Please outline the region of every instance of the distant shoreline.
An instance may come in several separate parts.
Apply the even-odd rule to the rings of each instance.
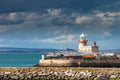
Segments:
[[[66,50],[67,49],[62,49],[48,48],[19,48],[15,47],[17,48],[11,47],[0,47],[0,52],[49,52],[62,51],[78,51],[74,49],[68,49]],[[108,50],[101,50],[99,51],[104,53],[104,52],[108,53],[111,52],[116,53],[120,53],[120,49],[108,49],[110,50],[106,49]]]

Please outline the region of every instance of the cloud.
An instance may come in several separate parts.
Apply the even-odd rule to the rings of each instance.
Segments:
[[[73,0],[75,1],[71,0],[51,0],[53,1],[45,0],[10,0],[12,1],[6,0],[1,0],[0,3],[0,13],[4,13],[19,12],[24,12],[29,11],[31,10],[36,11],[42,8],[47,8],[45,9],[50,8],[66,8],[81,9],[79,10],[87,12],[91,10],[91,9],[94,10],[97,8],[101,9],[100,8],[104,9],[104,7],[100,7],[104,5],[117,4],[111,7],[113,7],[117,5],[118,5],[119,0],[104,0],[106,1],[101,0],[103,1],[99,0],[90,1],[88,0]],[[114,8],[117,9],[117,7]]]
[[[50,34],[53,36],[51,37],[58,35],[64,34],[64,27],[68,25],[69,33],[74,34],[80,34],[82,32],[90,33],[95,33],[100,35],[105,32],[111,32],[112,35],[114,33],[112,33],[113,31],[111,30],[115,30],[112,28],[116,28],[120,27],[118,25],[120,21],[120,12],[108,12],[98,11],[94,11],[90,13],[81,13],[78,11],[72,11],[68,13],[69,12],[66,12],[66,9],[56,9],[51,8],[47,9],[43,9],[41,13],[41,10],[36,12],[32,11],[24,12],[13,13],[5,14],[0,14],[0,20],[5,22],[6,24],[0,24],[4,26],[5,27],[1,27],[1,32],[4,31],[11,29],[12,32],[12,29],[15,30],[15,29],[10,26],[17,27],[21,27],[20,30],[22,30],[23,31],[17,31],[20,32],[26,31],[23,33],[28,33],[33,30],[36,31],[32,34],[36,33],[34,34],[38,33],[38,29],[42,34],[40,35],[44,35],[44,36],[48,34],[48,35]],[[22,23],[10,23],[12,22],[19,21],[21,20],[24,22]],[[72,9],[67,9],[67,11],[69,11]],[[53,13],[49,12],[52,11],[53,11]],[[9,22],[9,26],[8,24]],[[5,21],[6,19],[6,22]],[[33,28],[35,29],[32,29]],[[14,32],[16,31],[13,31]]]
[[[52,37],[54,38],[42,39],[34,39],[30,41],[34,42],[38,42],[51,43],[66,43],[66,41],[71,42],[75,40],[73,39],[77,36],[73,35],[64,36],[66,35],[60,35],[62,36]]]
[[[108,32],[104,32],[103,35],[104,36],[113,36]]]
[[[52,16],[59,16],[60,12],[61,14],[61,9],[47,9],[49,15],[50,14]]]
[[[95,15],[96,19],[97,17],[99,21],[100,20],[102,24],[106,24],[110,25],[114,23],[118,16],[119,17],[120,16],[120,12],[105,12],[97,11]]]
[[[82,17],[79,16],[75,19],[75,23],[78,24],[88,23],[92,22],[93,18],[89,16],[80,16]]]
[[[36,11],[19,12],[14,13],[10,13],[0,14],[0,25],[4,25],[19,24],[33,24],[39,27],[40,26],[66,26],[64,25],[73,26],[77,26],[83,24],[87,25],[91,24],[95,24],[108,25],[108,26],[113,24],[117,19],[117,21],[120,19],[116,18],[120,16],[120,12],[108,12],[98,11],[94,11],[90,13],[82,13],[78,10],[79,11],[69,11],[72,9],[61,9],[49,8],[47,9],[43,9]]]
[[[95,8],[94,9],[94,10],[98,10],[106,12],[107,11],[114,11],[112,12],[116,11],[120,11],[119,8],[120,8],[119,4],[120,6],[120,1],[118,0],[114,1],[109,2],[111,3],[108,2],[108,4],[100,5]]]
[[[111,11],[104,12],[99,10],[90,12],[91,13],[82,13],[78,10],[79,11],[75,11],[70,9],[61,9],[47,8],[49,9],[44,9],[36,11],[18,12],[14,13],[10,13],[0,14],[0,25],[8,25],[4,27],[9,27],[10,25],[15,26],[17,23],[17,26],[20,25],[25,27],[24,29],[28,29],[26,27],[30,28],[30,27],[34,27],[35,28],[34,30],[38,28],[41,28],[41,31],[44,30],[48,33],[55,34],[60,34],[61,32],[64,28],[64,26],[68,26],[69,27],[69,31],[75,33],[75,34],[79,32],[77,31],[82,31],[82,32],[86,30],[86,32],[90,32],[90,30],[94,32],[94,31],[98,31],[103,32],[111,30],[114,24],[114,27],[119,27],[117,26],[120,22],[120,12],[109,12]],[[5,31],[5,28],[4,29]]]
[[[12,40],[17,38],[19,40],[13,41],[13,43],[18,41],[18,45],[20,43],[29,43],[30,41],[37,44],[38,43],[45,43],[43,44],[52,43],[65,43],[67,37],[69,43],[70,41],[72,45],[72,43],[76,39],[75,35],[80,35],[82,31],[83,32],[86,32],[84,33],[89,34],[88,38],[97,40],[101,40],[110,39],[117,35],[118,35],[119,38],[120,20],[120,12],[119,8],[120,2],[119,0],[97,0],[93,1],[85,0],[51,0],[53,1],[45,0],[1,0],[0,3],[0,32],[1,38],[6,39],[7,41],[5,42],[11,43],[8,40]],[[65,36],[65,26],[67,26],[68,27],[68,37]],[[74,35],[69,35],[70,34],[76,34]],[[25,40],[27,41],[22,41]]]
[[[25,22],[23,23],[32,24],[33,24],[37,26],[38,27],[39,27],[43,26],[41,27],[46,26],[50,26],[53,24],[51,23],[53,19],[57,18],[60,14],[61,13],[61,9],[57,9],[49,8],[48,9],[44,9],[37,11],[33,12],[35,11],[25,12],[26,17],[25,15]]]
[[[1,14],[0,17],[0,25],[9,25],[16,24],[20,24],[24,23],[24,18],[23,13],[10,13],[6,14]]]

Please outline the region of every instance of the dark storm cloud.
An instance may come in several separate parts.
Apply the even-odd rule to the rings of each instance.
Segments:
[[[10,25],[17,24],[21,24],[25,21],[21,20],[15,21],[11,21],[3,20],[5,21],[1,20],[0,21],[0,25]]]
[[[22,12],[32,10],[38,10],[42,8],[69,8],[80,9],[82,11],[88,11],[92,9],[96,9],[95,8],[103,5],[107,5],[113,3],[114,1],[114,3],[120,0],[92,0],[94,1],[88,0],[0,0],[0,13],[16,12]]]
[[[112,3],[100,6],[99,6],[93,9],[97,10],[100,10],[105,12],[108,11],[120,11],[120,1],[119,0],[117,1],[118,0],[112,2]],[[111,1],[112,0],[110,0],[110,1]]]

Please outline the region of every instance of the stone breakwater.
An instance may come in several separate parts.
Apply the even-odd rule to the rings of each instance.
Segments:
[[[40,67],[38,68],[0,68],[0,80],[120,80],[120,69],[118,68],[87,68],[73,67],[75,68],[69,67],[63,67],[65,68],[61,67],[57,68],[58,67]]]

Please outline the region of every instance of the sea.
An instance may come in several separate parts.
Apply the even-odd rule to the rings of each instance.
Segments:
[[[41,55],[44,54],[45,54],[45,53],[37,51],[33,52],[32,50],[32,52],[28,51],[30,52],[22,52],[20,51],[16,52],[18,51],[14,52],[8,52],[10,51],[6,52],[1,52],[0,50],[0,67],[31,67],[37,64],[39,64],[39,60],[41,59]]]
[[[39,52],[0,52],[0,67],[31,67],[39,63],[40,58],[41,60],[41,54],[43,53]]]

